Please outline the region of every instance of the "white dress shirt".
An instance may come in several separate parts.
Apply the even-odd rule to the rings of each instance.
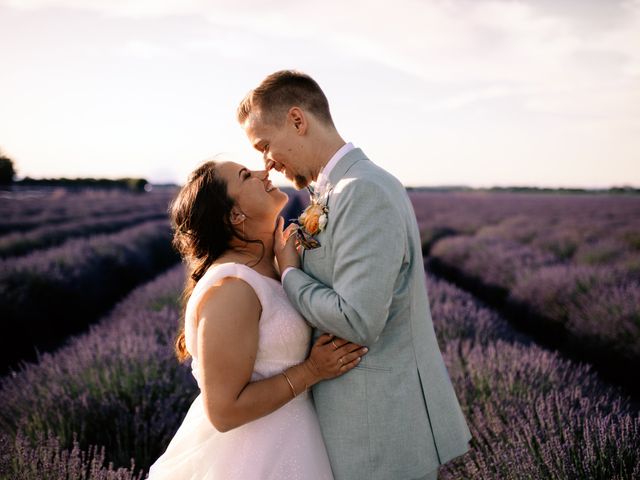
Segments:
[[[327,185],[330,173],[334,167],[342,157],[355,148],[351,142],[348,142],[340,148],[331,158],[327,164],[322,168],[315,183],[314,189],[314,193],[320,195],[325,192],[322,191]],[[287,267],[283,272],[281,276],[281,281],[283,281],[288,272],[295,267]]]
[[[323,190],[328,182],[330,173],[339,160],[347,153],[355,148],[351,142],[349,142],[344,145],[333,155],[329,161],[321,170],[315,183],[314,192],[320,195],[324,193]]]

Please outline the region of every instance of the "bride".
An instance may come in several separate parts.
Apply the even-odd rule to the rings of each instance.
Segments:
[[[314,384],[346,373],[357,365],[367,349],[327,334],[320,336],[309,351],[311,328],[289,303],[279,280],[280,276],[273,255],[275,225],[283,220],[277,216],[287,201],[287,195],[270,184],[267,171],[251,171],[233,162],[206,162],[193,172],[171,206],[171,217],[174,230],[174,244],[189,267],[189,276],[184,295],[185,302],[184,325],[175,344],[180,361],[192,357],[191,369],[201,391],[166,450],[151,467],[148,478],[152,480],[207,479],[332,479],[332,473],[309,390]]]

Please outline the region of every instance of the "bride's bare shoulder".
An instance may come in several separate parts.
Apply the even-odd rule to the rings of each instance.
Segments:
[[[261,309],[261,305],[257,295],[253,288],[244,280],[238,277],[229,276],[221,278],[214,283],[203,295],[198,307],[198,318],[208,317],[213,318],[217,317],[226,318],[241,316],[246,316],[259,318]]]

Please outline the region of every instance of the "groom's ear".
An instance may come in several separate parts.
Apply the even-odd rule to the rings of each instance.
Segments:
[[[308,124],[307,123],[307,119],[303,110],[298,107],[291,107],[288,112],[288,120],[291,124],[296,130],[298,134],[305,134]]]

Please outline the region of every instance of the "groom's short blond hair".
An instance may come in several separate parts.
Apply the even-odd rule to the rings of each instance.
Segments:
[[[316,81],[306,74],[292,70],[282,70],[271,74],[264,79],[259,86],[249,92],[240,103],[237,110],[237,119],[242,125],[251,113],[258,113],[267,123],[280,125],[284,121],[286,112],[292,107],[296,106],[311,113],[325,124],[333,125],[327,98]]]

